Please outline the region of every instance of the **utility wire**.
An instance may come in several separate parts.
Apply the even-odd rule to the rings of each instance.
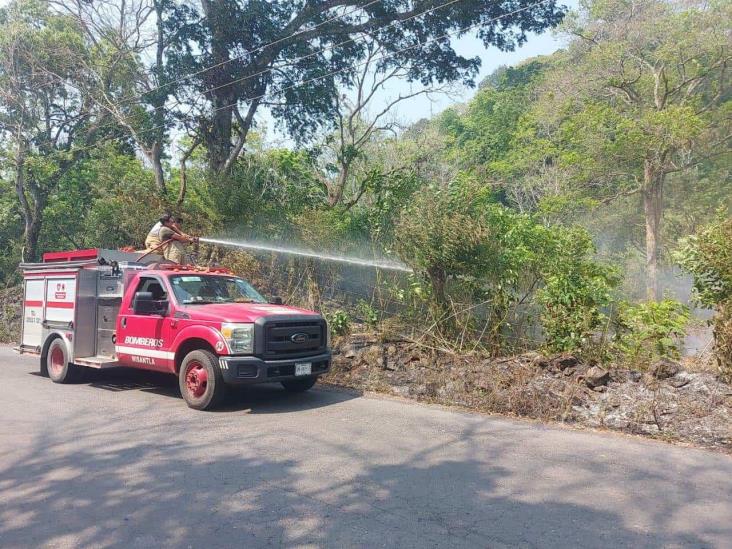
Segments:
[[[172,84],[184,81],[191,77],[209,71],[218,65],[213,65],[158,86],[135,96],[121,99],[117,104],[121,105],[139,103],[143,97]],[[204,96],[211,92],[275,71],[279,67],[269,67],[259,71],[228,82],[223,83],[194,93],[192,97]],[[360,35],[325,47],[302,56],[288,60],[290,65],[332,50],[347,44],[367,41],[369,37]],[[438,5],[406,18],[393,20],[374,30],[383,30],[391,26],[409,21],[465,0],[451,0],[445,3]],[[280,41],[288,39],[306,31],[300,31],[259,48],[264,49]],[[153,111],[165,108],[173,108],[182,103],[179,101],[171,107],[164,105],[154,107]],[[246,53],[226,61],[227,63],[245,57]],[[365,7],[381,0],[375,0],[361,7]],[[339,18],[335,17],[327,21],[320,23],[322,24]],[[309,31],[320,25],[305,30]],[[339,17],[345,17],[346,13]],[[258,50],[252,50],[252,54]]]
[[[420,48],[445,39],[500,20],[506,17],[523,12],[554,0],[539,0],[534,3],[477,23],[448,32],[434,38],[389,52],[377,58],[370,59],[352,66],[328,72],[272,91],[268,91],[262,94],[217,107],[208,112],[211,114],[237,106],[242,100],[251,102],[262,99],[268,96],[272,97],[287,90],[294,89],[310,83],[361,67],[368,63],[387,59],[416,48]],[[63,152],[65,154],[97,148],[98,144],[75,148]],[[166,128],[165,123],[139,131],[139,136],[156,130]],[[98,128],[116,127],[120,124],[112,124]],[[123,138],[117,137],[102,142],[111,142]],[[173,108],[183,103],[179,101]]]
[[[189,99],[204,96],[213,91],[277,70],[277,67],[270,67],[253,74],[197,92],[188,97]],[[451,0],[447,2],[433,7],[403,19],[394,20],[375,30],[381,30],[399,23],[403,23],[433,12],[464,0]],[[338,43],[330,45],[300,57],[290,60],[290,64],[315,56],[352,42],[356,42],[358,37],[348,39]],[[139,95],[138,96],[122,99],[115,105],[103,107],[113,115],[111,109],[127,104],[136,104],[141,100],[144,95],[151,93],[157,89],[161,89],[163,86],[158,86]],[[163,105],[153,108],[153,112],[165,108],[171,110],[183,104],[183,100],[178,99],[171,105]],[[216,67],[212,66],[203,69],[197,72],[185,75],[177,80],[182,81],[192,76],[202,73]],[[167,127],[167,124],[161,124],[144,130],[139,133],[146,133]],[[103,125],[97,128],[97,130],[117,127],[120,123],[116,123]],[[59,75],[45,69],[44,70],[60,81],[65,80]],[[237,100],[236,105],[241,101],[250,101],[260,99],[264,96]],[[343,14],[340,16],[334,17],[317,25],[313,28],[338,18],[343,17],[348,14]],[[373,0],[356,9],[361,9],[381,0]],[[227,105],[214,110],[213,112],[231,107],[233,105]],[[276,41],[269,44],[263,45],[258,49],[263,49],[277,42]],[[80,92],[82,91],[72,84],[66,83]],[[298,34],[296,33],[280,40],[290,39],[289,38]],[[364,37],[359,41],[366,41],[368,37]],[[165,84],[169,85],[176,82],[172,81]],[[238,58],[243,57],[246,53],[239,55]],[[362,63],[356,67],[366,64]],[[258,50],[251,50],[252,53]],[[237,58],[232,58],[230,62]],[[350,13],[357,10],[352,10]]]
[[[237,61],[253,54],[259,52],[286,41],[306,32],[309,32],[326,24],[345,17],[355,12],[366,8],[383,0],[372,0],[362,5],[357,5],[350,11],[332,17],[310,27],[293,33],[263,45],[251,50],[246,51],[231,58],[200,69],[154,87],[137,96],[136,100],[140,100],[144,95],[148,95],[156,91],[181,82],[232,62]],[[200,54],[201,57],[205,54]]]

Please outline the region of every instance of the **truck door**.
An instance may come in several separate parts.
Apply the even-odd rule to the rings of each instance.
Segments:
[[[160,314],[136,314],[132,307],[133,300],[129,300],[121,309],[117,320],[116,343],[115,348],[118,361],[126,365],[139,368],[162,371],[172,371],[174,367],[174,353],[170,348],[172,343],[170,333],[168,313]],[[143,276],[139,278],[135,292],[151,292],[155,300],[165,303],[169,299],[166,287],[160,278],[153,276]]]

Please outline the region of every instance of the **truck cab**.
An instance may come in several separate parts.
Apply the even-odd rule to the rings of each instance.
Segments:
[[[25,291],[23,325],[20,352],[39,354],[42,372],[58,383],[70,381],[85,367],[102,368],[123,366],[177,375],[182,396],[190,407],[200,409],[214,408],[223,398],[227,386],[279,381],[289,391],[304,391],[312,387],[319,376],[329,371],[331,361],[326,322],[319,313],[267,301],[245,280],[224,269],[209,269],[166,263],[160,258],[148,256],[146,262],[139,260],[143,255],[105,250],[84,250],[79,252],[46,254],[42,263],[24,264]]]

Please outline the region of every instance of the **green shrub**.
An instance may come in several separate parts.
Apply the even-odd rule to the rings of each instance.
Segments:
[[[724,220],[718,221],[704,229],[699,234],[688,237],[682,241],[679,250],[674,254],[674,258],[683,269],[692,275],[695,301],[706,307],[714,307],[732,301],[732,218]]]
[[[593,259],[595,249],[589,234],[581,229],[556,229],[552,234],[552,239],[545,255],[545,263],[542,269],[544,285],[538,292],[538,300],[541,307],[539,316],[544,332],[546,350],[553,352],[576,351],[587,349],[593,337],[608,319],[602,311],[611,303],[612,291],[618,284],[620,277],[615,266],[601,264]]]
[[[547,348],[552,351],[580,350],[605,319],[600,311],[610,303],[612,291],[619,281],[618,269],[595,261],[594,245],[587,231],[578,227],[546,226],[532,216],[518,213],[496,202],[487,189],[468,180],[458,180],[450,186],[415,196],[412,206],[403,213],[397,227],[396,242],[399,254],[429,285],[429,297],[434,318],[443,336],[464,341],[466,333],[484,339],[495,351],[509,337],[520,337],[511,323],[519,305],[535,304],[538,298],[539,318],[544,331]],[[483,308],[482,317],[476,318],[478,305]]]
[[[703,306],[716,309],[717,313],[712,321],[715,345],[715,354],[721,376],[732,381],[732,218],[727,218],[713,223],[698,233],[683,240],[679,249],[674,255],[674,259],[688,272],[692,275],[695,301]]]
[[[380,319],[379,311],[366,301],[362,299],[358,301],[357,309],[359,314],[362,318],[364,322],[369,328],[374,329],[377,327]]]
[[[615,322],[616,333],[614,339],[614,346],[621,357],[629,361],[635,366],[646,366],[655,360],[662,358],[679,359],[680,353],[679,344],[685,333],[690,317],[690,312],[688,306],[671,299],[664,299],[660,301],[652,301],[635,304],[624,302],[620,304]]]
[[[336,311],[325,315],[328,322],[329,328],[332,334],[341,336],[346,335],[350,332],[351,324],[351,319],[348,313],[341,310]]]

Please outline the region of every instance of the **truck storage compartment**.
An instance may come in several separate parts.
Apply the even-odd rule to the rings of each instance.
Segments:
[[[22,333],[21,345],[29,347],[40,347],[42,340],[42,329],[44,302],[45,286],[45,279],[41,278],[25,279],[25,281]]]
[[[116,329],[116,321],[119,311],[121,303],[121,298],[102,298],[98,300],[97,313],[97,329],[107,329],[112,330]]]
[[[98,329],[97,333],[96,352],[96,356],[112,357],[115,353],[114,334],[114,330],[102,329]]]

